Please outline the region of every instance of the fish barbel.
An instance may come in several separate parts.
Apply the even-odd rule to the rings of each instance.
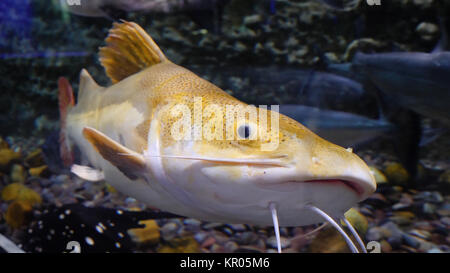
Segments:
[[[207,221],[282,226],[299,226],[324,222],[324,216],[316,208],[335,219],[342,218],[344,213],[358,202],[364,200],[375,191],[376,186],[374,178],[365,162],[351,151],[322,139],[296,121],[276,112],[245,104],[188,70],[169,61],[149,35],[134,22],[115,23],[106,40],[106,46],[100,49],[100,61],[114,84],[108,87],[98,86],[85,69],[81,71],[78,103],[75,105],[70,86],[64,78],[60,78],[61,150],[64,161],[71,164],[71,149],[74,144],[79,148],[84,162],[88,162],[92,167],[73,165],[71,170],[83,178],[94,180],[104,179],[116,189],[149,205],[168,212]],[[242,115],[229,109],[246,109],[246,113]],[[250,117],[259,110],[259,115],[255,120]],[[229,131],[235,136],[229,138]]]

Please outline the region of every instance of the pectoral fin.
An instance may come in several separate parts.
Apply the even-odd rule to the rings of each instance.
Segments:
[[[138,153],[129,149],[117,142],[95,129],[86,126],[83,130],[83,134],[86,139],[91,143],[96,151],[100,153],[102,157],[120,170],[124,175],[133,180],[137,179],[140,176],[145,172],[146,168],[144,157]]]

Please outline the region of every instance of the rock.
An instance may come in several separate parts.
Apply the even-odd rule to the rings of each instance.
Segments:
[[[199,244],[202,244],[208,236],[208,234],[204,232],[199,232],[195,234],[194,237]]]
[[[163,253],[196,253],[200,252],[200,247],[196,240],[192,237],[187,237],[183,238],[177,238],[170,241],[169,241],[167,245],[162,246],[158,248],[158,252]]]
[[[373,227],[369,229],[368,230],[366,234],[366,240],[369,241],[379,241],[384,238],[388,237],[391,234],[389,233],[386,234],[385,230],[379,227]]]
[[[11,164],[14,162],[16,162],[20,159],[21,155],[21,154],[10,149],[0,149],[0,170],[6,171],[10,165]]]
[[[338,232],[333,228],[327,228],[319,233],[314,238],[309,246],[309,252],[316,253],[346,253],[351,252],[347,245],[345,241],[339,232]]]
[[[388,181],[386,177],[380,170],[373,166],[371,166],[369,167],[372,174],[373,174],[377,185],[380,185],[388,183]]]
[[[277,246],[277,241],[275,236],[272,236],[268,238],[266,242],[268,247],[275,248],[276,250]],[[290,246],[290,240],[284,237],[280,237],[281,247],[282,249],[287,248]]]
[[[407,225],[412,223],[412,220],[416,217],[413,212],[407,211],[395,211],[394,213],[393,211],[393,216],[389,217],[389,219],[398,225]]]
[[[29,188],[21,183],[12,183],[3,188],[2,193],[2,199],[5,201],[19,201],[27,204],[31,206],[33,206],[42,203],[42,201],[41,197],[37,192],[32,189]]]
[[[24,160],[25,164],[27,164],[28,167],[38,167],[44,165],[45,165],[45,163],[44,158],[42,153],[42,149],[39,148],[31,152],[26,156]]]
[[[399,163],[388,163],[384,171],[385,174],[389,181],[396,184],[401,185],[406,185],[408,180],[410,179],[410,176],[404,167]]]
[[[213,237],[208,237],[206,240],[205,239],[201,245],[201,248],[208,248],[213,245],[216,241],[217,240]]]
[[[422,22],[416,27],[416,31],[420,36],[423,40],[428,41],[435,39],[439,34],[439,27],[435,24],[427,22]]]
[[[448,203],[447,203],[443,205],[436,210],[436,213],[441,217],[450,217],[450,204]]]
[[[7,149],[9,149],[9,146],[7,142],[1,137],[0,138],[0,150]]]
[[[450,170],[447,170],[445,171],[439,176],[438,181],[439,182],[444,185],[450,186]]]
[[[444,199],[440,193],[436,191],[431,191],[433,192],[428,191],[424,191],[419,193],[414,196],[414,200],[416,201],[420,201],[434,203],[441,203],[445,200]]]
[[[419,250],[421,252],[426,252],[431,249],[435,247],[436,246],[432,243],[422,239],[416,236],[407,234],[403,234],[403,239],[404,241],[407,245]]]
[[[450,226],[450,217],[442,217],[440,220],[442,223],[448,226]]]
[[[28,171],[31,176],[42,177],[48,177],[50,173],[47,165],[31,168]]]
[[[239,233],[234,236],[234,240],[240,245],[248,245],[253,244],[257,239],[258,241],[258,235],[253,232],[249,231],[244,231],[246,232]]]
[[[232,236],[234,233],[233,229],[232,229],[229,227],[226,226],[222,228],[221,231],[227,235],[230,236]]]
[[[374,206],[375,207],[381,207],[388,204],[388,200],[380,193],[375,193],[371,195],[365,200],[366,205],[367,204],[369,204]]]
[[[235,242],[234,241],[230,241],[226,243],[225,243],[224,247],[227,253],[228,252],[235,252],[238,248],[239,250],[239,245]]]
[[[434,0],[413,0],[412,2],[416,5],[422,8],[428,8],[432,5]]]
[[[384,253],[388,253],[392,251],[392,247],[391,246],[386,240],[382,240],[381,242],[380,240],[380,244],[381,252]]]
[[[224,247],[218,244],[214,244],[210,247],[210,251],[213,253],[225,253],[226,251]]]
[[[200,228],[201,223],[202,222],[196,219],[191,218],[187,218],[183,220],[184,225],[185,225],[189,227],[189,229]]]
[[[27,173],[24,167],[18,164],[14,164],[11,169],[11,173],[10,175],[12,182],[24,183],[26,181]]]
[[[404,232],[400,229],[398,227],[395,223],[391,222],[388,222],[383,225],[380,227],[384,230],[384,234],[389,234],[389,236],[387,237],[385,237],[387,241],[393,248],[401,244],[403,233]]]
[[[424,230],[420,230],[414,229],[408,232],[408,234],[427,240],[430,239],[431,235],[430,232]]]
[[[430,249],[426,252],[429,253],[444,253],[443,251],[436,247]]]
[[[29,203],[21,201],[15,201],[9,205],[7,210],[5,214],[5,220],[8,225],[15,229],[17,229],[27,224],[31,219],[31,215],[32,207]]]
[[[155,244],[159,242],[160,236],[159,226],[155,220],[147,220],[143,221],[140,221],[139,224],[144,225],[146,226],[143,228],[139,228],[129,229],[127,232],[131,237],[134,242],[138,244]]]
[[[422,206],[422,211],[425,215],[426,214],[430,215],[435,213],[436,211],[436,206],[430,203],[424,203]]]
[[[172,222],[168,222],[162,226],[160,230],[162,237],[166,240],[171,240],[175,237],[177,236],[177,232],[179,228],[179,227],[176,223]]]
[[[412,206],[409,204],[397,203],[393,205],[392,208],[394,210],[402,210],[410,208]]]
[[[243,24],[247,26],[258,24],[263,21],[262,15],[256,14],[255,15],[245,16],[243,20]]]
[[[202,229],[206,230],[215,229],[223,226],[223,224],[221,223],[209,222],[211,223],[207,223],[202,226]]]
[[[241,247],[236,250],[235,253],[261,253],[262,251],[263,250],[257,247],[249,246],[243,246],[245,247]]]
[[[365,236],[363,235],[367,232],[368,226],[368,222],[365,216],[361,214],[357,209],[351,208],[351,209],[347,211],[344,215],[345,217],[361,236]],[[342,222],[342,225],[346,226],[344,222]]]
[[[227,224],[227,226],[231,228],[233,231],[238,232],[242,232],[247,230],[247,227],[243,224]]]
[[[422,230],[430,231],[429,232],[433,230],[435,228],[429,223],[431,222],[425,221],[415,221],[414,224],[414,228]]]

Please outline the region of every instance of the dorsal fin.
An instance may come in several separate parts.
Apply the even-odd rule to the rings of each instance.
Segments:
[[[108,44],[104,47],[100,48],[100,61],[113,83],[115,83],[129,76],[155,64],[167,61],[166,57],[153,40],[140,26],[133,22],[122,21],[122,23],[114,23],[112,29],[110,29],[109,34],[105,41]]]
[[[80,73],[80,81],[78,95],[78,100],[80,100],[84,97],[84,93],[87,92],[91,92],[94,90],[98,90],[104,88],[100,86],[99,86],[92,77],[86,69],[82,69]]]
[[[80,73],[80,78],[79,91],[82,90],[92,90],[101,88],[95,81],[86,69],[82,69]]]

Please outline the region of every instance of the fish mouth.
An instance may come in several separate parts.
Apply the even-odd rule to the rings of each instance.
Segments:
[[[359,184],[362,184],[354,181],[341,179],[316,179],[314,180],[310,180],[302,181],[302,183],[312,183],[331,184],[339,184],[343,185],[357,194],[358,197],[361,198],[366,190]]]

